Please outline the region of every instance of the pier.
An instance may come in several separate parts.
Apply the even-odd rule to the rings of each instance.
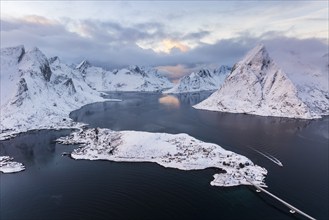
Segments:
[[[298,214],[302,215],[307,218],[312,220],[316,220],[316,219],[307,214],[295,207],[281,199],[273,194],[262,188],[256,185],[252,182],[250,180],[246,180],[250,183],[258,190],[263,192],[267,194],[280,202],[286,206],[290,209],[290,213],[300,213]]]

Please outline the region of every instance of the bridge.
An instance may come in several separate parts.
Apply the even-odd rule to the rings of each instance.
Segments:
[[[317,220],[316,219],[307,214],[300,210],[288,203],[276,196],[268,191],[264,189],[259,186],[256,185],[251,181],[247,179],[246,178],[247,182],[248,182],[253,185],[256,189],[263,192],[267,194],[273,198],[277,200],[289,208],[291,213],[298,213],[309,219],[313,220]]]

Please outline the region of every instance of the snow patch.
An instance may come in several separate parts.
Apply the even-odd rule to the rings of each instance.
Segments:
[[[8,156],[0,156],[0,172],[6,173],[10,173],[19,172],[25,170],[25,168],[23,164],[18,162],[13,161],[13,158],[12,158]]]

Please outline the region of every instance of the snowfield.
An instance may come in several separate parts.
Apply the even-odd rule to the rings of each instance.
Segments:
[[[267,173],[266,169],[253,164],[248,158],[226,150],[215,144],[206,143],[196,139],[186,134],[178,134],[156,133],[133,131],[115,131],[108,129],[95,128],[74,132],[69,136],[57,139],[58,142],[64,144],[79,144],[80,148],[76,149],[71,153],[71,157],[75,159],[98,160],[120,161],[133,162],[155,162],[162,166],[184,170],[189,170],[204,169],[210,167],[214,167],[223,170],[223,173],[214,174],[214,179],[210,184],[214,186],[225,186],[250,185],[248,180],[262,187],[266,186],[264,180]]]
[[[211,97],[192,107],[199,109],[236,113],[244,113],[265,116],[270,116],[307,119],[321,118],[321,116],[329,114],[329,94],[328,89],[312,84],[312,80],[308,81],[307,86],[305,80],[297,86],[293,83],[283,70],[279,68],[275,62],[270,57],[264,46],[260,44],[250,51],[241,61],[234,65],[232,72],[226,79],[222,87],[210,96]]]

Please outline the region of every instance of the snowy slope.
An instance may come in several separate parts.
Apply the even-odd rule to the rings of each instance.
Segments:
[[[311,51],[304,51],[301,47],[300,51],[285,51],[286,53],[275,54],[275,58],[277,62],[294,84],[296,87],[298,92],[298,96],[311,110],[313,112],[318,115],[329,115],[329,65],[328,48],[323,49],[322,54],[320,51],[314,55]]]
[[[156,69],[136,66],[131,66],[118,70],[111,71],[107,71],[101,68],[90,65],[88,61],[82,61],[76,68],[82,73],[88,85],[96,90],[101,91],[145,91],[149,92],[154,91],[160,91],[164,89],[172,87],[172,83],[165,77],[159,74]]]
[[[107,129],[94,128],[71,133],[68,137],[59,138],[57,141],[63,144],[80,144],[80,148],[76,149],[71,153],[71,157],[75,159],[100,160],[135,162],[154,162],[166,167],[177,168],[183,170],[189,170],[204,169],[210,167],[215,167],[225,171],[224,173],[215,174],[211,185],[222,186],[250,185],[249,181],[261,186],[266,186],[264,180],[267,173],[266,169],[256,165],[246,157],[226,150],[215,144],[202,142],[186,134],[153,133],[136,131],[115,131]]]
[[[195,108],[200,109],[237,113],[243,113],[267,116],[271,116],[309,119],[314,118],[319,118],[323,114],[328,114],[328,98],[319,98],[315,96],[309,99],[309,103],[305,101],[297,87],[269,56],[264,45],[258,45],[253,49],[239,62],[234,66],[232,71],[225,81],[221,88],[204,101],[194,106]],[[316,105],[321,108],[320,112],[311,106],[315,103],[320,103]]]
[[[44,54],[36,47],[26,52],[23,46],[8,48],[1,49],[1,123],[0,121],[1,137],[6,134],[26,131],[31,129],[52,128],[72,127],[73,123],[68,116],[71,111],[79,108],[88,103],[104,100],[99,93],[91,89],[84,81],[80,72],[72,69],[63,63],[57,58],[51,58],[49,61]]]
[[[182,77],[176,85],[172,88],[163,92],[164,93],[168,94],[169,93],[181,93],[194,92],[211,90],[215,90],[219,88],[223,83],[225,79],[230,72],[231,68],[227,66],[221,66],[220,68],[216,69],[212,72],[210,70],[206,69],[201,69],[199,72],[195,73],[194,72],[189,75],[185,76]]]
[[[13,90],[12,89],[20,79],[20,74],[12,74],[14,73],[18,73],[18,63],[22,58],[25,53],[25,49],[22,45],[12,48],[7,48],[1,49],[1,67],[0,71],[1,83],[0,92],[1,90],[0,97],[1,97],[0,102],[1,106],[9,101],[10,99],[14,94],[12,94]]]

